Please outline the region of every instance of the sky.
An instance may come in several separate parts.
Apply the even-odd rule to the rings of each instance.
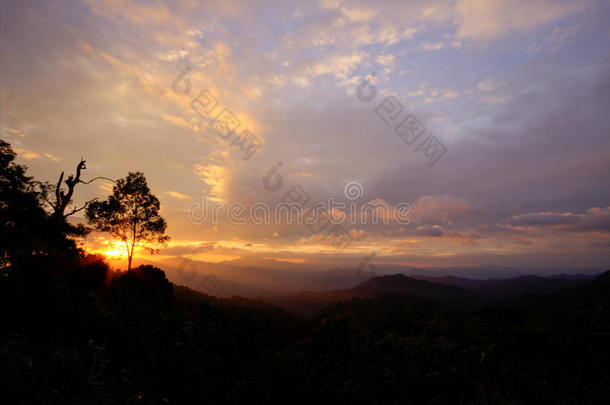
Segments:
[[[0,1],[0,108],[1,138],[10,142],[31,175],[54,183],[61,171],[72,172],[82,156],[87,162],[84,179],[102,176],[117,179],[132,171],[143,171],[153,192],[160,200],[171,240],[159,257],[181,256],[211,262],[242,258],[271,259],[322,266],[350,266],[374,252],[376,262],[424,266],[500,265],[590,269],[610,268],[610,4],[596,0],[560,1],[301,1],[134,1],[106,0],[6,1]],[[307,212],[315,202],[335,202],[318,217],[329,226],[274,219],[279,204],[291,200]],[[83,243],[88,250],[121,256],[121,248],[107,235],[93,233]],[[98,181],[77,188],[75,203],[108,196],[113,183]],[[374,210],[386,212],[388,221],[374,223]],[[260,220],[266,208],[271,212],[271,221]],[[350,213],[366,213],[351,222]]]

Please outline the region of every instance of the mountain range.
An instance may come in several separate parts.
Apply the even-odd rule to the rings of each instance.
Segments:
[[[182,257],[174,257],[153,262],[140,260],[139,264],[153,264],[165,270],[169,281],[212,296],[259,298],[283,307],[308,313],[331,302],[357,297],[369,297],[385,293],[400,293],[425,298],[455,309],[468,309],[491,303],[513,300],[524,295],[548,295],[566,288],[582,285],[597,275],[590,271],[586,273],[565,272],[554,274],[548,269],[519,269],[493,266],[481,267],[420,268],[409,266],[385,265],[351,268],[313,269],[304,264],[264,259],[240,259],[215,263],[192,260]],[[538,274],[526,274],[535,270]]]

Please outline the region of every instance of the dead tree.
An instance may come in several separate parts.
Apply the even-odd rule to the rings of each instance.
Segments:
[[[74,208],[67,212],[68,206],[72,203],[72,199],[76,185],[80,183],[87,184],[99,179],[104,179],[114,182],[114,180],[104,177],[97,177],[88,181],[81,180],[81,171],[86,169],[86,164],[85,160],[81,159],[77,166],[75,175],[69,175],[64,181],[64,172],[62,172],[55,187],[49,184],[42,185],[42,196],[44,200],[52,209],[51,218],[59,225],[64,224],[69,216],[73,215],[85,209],[88,205],[97,200],[97,197],[86,202],[80,207]],[[53,190],[54,201],[50,200],[47,195]],[[67,192],[62,185],[62,181],[67,187]]]

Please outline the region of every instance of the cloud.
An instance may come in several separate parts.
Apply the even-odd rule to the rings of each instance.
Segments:
[[[427,42],[422,44],[420,48],[424,50],[425,51],[434,51],[442,49],[444,46],[444,42],[440,41],[438,42]]]
[[[311,85],[311,81],[308,77],[302,76],[298,76],[300,77],[295,77],[292,79],[295,84],[300,87],[303,88],[309,87]]]
[[[211,201],[222,201],[224,195],[226,190],[225,185],[228,179],[226,167],[224,165],[212,163],[207,165],[201,164],[196,164],[192,167],[195,174],[205,185],[205,191]]]
[[[498,87],[498,83],[491,79],[492,78],[488,78],[486,79],[481,81],[477,84],[477,88],[480,90],[485,91],[490,91],[495,89]]]
[[[392,66],[395,60],[395,55],[391,54],[383,54],[385,55],[380,55],[376,57],[375,61],[379,64],[383,66]]]
[[[9,132],[18,136],[22,138],[25,138],[25,134],[20,130],[11,128],[7,130],[9,131]]]
[[[417,227],[417,234],[421,236],[438,237],[444,236],[443,235],[443,228],[437,225],[431,225],[425,224],[427,225],[422,225]]]
[[[47,152],[44,152],[43,155],[50,160],[54,161],[55,162],[59,162],[63,160],[63,158],[57,156]]]
[[[474,207],[465,198],[448,195],[431,195],[419,197],[415,204],[414,211],[416,215],[420,215],[424,218],[426,222],[435,222],[450,223],[453,221],[465,218],[473,214],[475,211]]]
[[[339,9],[341,6],[341,2],[338,0],[320,0],[319,2],[319,6],[324,9]]]
[[[457,37],[486,42],[494,40],[513,32],[520,33],[525,33],[541,25],[575,14],[583,12],[590,5],[590,1],[563,1],[541,0],[520,1],[504,0],[491,0],[475,2],[468,0],[457,0],[455,7],[455,22],[457,26]]]
[[[40,154],[37,152],[23,148],[14,148],[14,150],[18,155],[20,157],[27,160],[32,160],[40,158]]]
[[[102,15],[116,18],[120,18],[131,24],[147,26],[152,25],[156,26],[163,25],[171,25],[181,29],[184,28],[183,22],[162,3],[150,4],[139,4],[128,1],[116,0],[105,0],[101,1],[89,0],[84,0],[94,12]]]
[[[342,13],[352,22],[363,22],[368,21],[372,19],[377,15],[377,10],[373,9],[354,8],[350,9],[342,5],[341,9]]]
[[[184,118],[167,114],[162,114],[162,118],[166,121],[167,121],[177,126],[187,129],[195,131],[198,129],[196,125],[192,124],[189,124]]]
[[[345,55],[337,54],[330,56],[327,60],[321,61],[307,68],[306,73],[308,77],[314,77],[322,75],[331,74],[338,78],[346,78],[358,65],[362,63],[363,59],[369,55],[363,52],[357,52],[355,53]]]
[[[561,213],[546,211],[548,212],[520,214],[513,216],[506,220],[507,223],[514,226],[524,226],[541,227],[563,232],[599,232],[610,233],[610,206],[603,208],[594,207],[581,214],[577,213],[565,212]]]
[[[174,191],[168,191],[167,194],[168,195],[174,198],[184,201],[190,201],[193,199],[187,195]]]
[[[450,89],[448,89],[444,91],[442,97],[446,99],[451,99],[455,98],[459,96],[459,94],[456,90]]]
[[[173,255],[177,256],[186,255],[191,255],[203,253],[210,253],[222,255],[233,255],[246,252],[247,251],[234,246],[227,246],[220,242],[215,241],[211,242],[189,241],[180,240],[178,241],[170,241],[167,247],[162,250],[163,255]]]
[[[356,179],[365,186],[367,201],[384,201],[393,207],[406,200],[414,205],[409,217],[421,215],[424,225],[355,226],[348,229],[355,239],[352,253],[375,247],[405,262],[413,250],[426,262],[461,260],[523,260],[537,248],[536,261],[556,262],[557,252],[586,252],[583,263],[601,257],[594,239],[607,234],[604,215],[589,210],[610,205],[607,95],[610,88],[606,47],[607,17],[595,3],[531,1],[461,2],[327,2],[323,4],[264,8],[245,2],[130,3],[111,1],[72,4],[70,17],[48,2],[32,0],[3,8],[3,49],[2,124],[12,138],[34,173],[54,178],[57,167],[53,158],[77,161],[84,154],[89,165],[88,175],[118,178],[135,169],[145,172],[153,191],[164,193],[163,207],[175,241],[230,240],[238,235],[252,245],[301,257],[331,256],[322,240],[323,252],[297,245],[309,237],[306,229],[288,225],[242,226],[192,224],[184,214],[185,196],[204,196],[226,202],[278,202],[293,185],[300,184],[314,201],[341,194],[346,179]],[[190,101],[204,88],[209,88],[222,107],[238,112],[243,125],[265,139],[264,147],[246,162],[228,140],[203,131],[208,125],[190,109]],[[407,145],[394,132],[397,122],[384,123],[375,110],[387,94],[394,94],[405,107],[397,120],[414,113],[429,134],[440,138],[449,151],[431,168],[417,144]],[[355,94],[361,79],[376,70],[377,99],[362,103]],[[265,190],[260,179],[280,161],[284,187],[275,193]],[[172,80],[189,65],[192,90],[188,96],[172,90]],[[108,193],[109,184],[91,188],[92,197]],[[508,38],[496,47],[468,46]],[[597,10],[577,16],[590,4]],[[28,13],[35,3],[37,14]],[[536,55],[527,54],[530,44]]]

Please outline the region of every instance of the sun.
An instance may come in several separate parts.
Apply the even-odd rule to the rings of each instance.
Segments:
[[[101,251],[101,253],[108,257],[112,259],[116,259],[124,257],[127,257],[127,251],[125,246],[123,242],[117,241],[108,241],[104,244],[107,245],[106,249]]]

